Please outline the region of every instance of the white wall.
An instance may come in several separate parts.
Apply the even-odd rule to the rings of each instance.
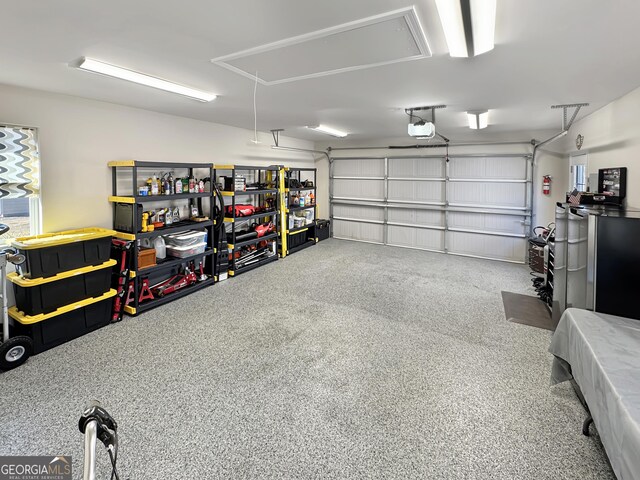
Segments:
[[[568,156],[547,150],[542,147],[536,154],[536,166],[534,170],[534,196],[535,200],[534,219],[535,224],[544,226],[555,221],[555,208],[556,202],[564,202],[566,198],[567,185],[569,181],[569,165]],[[542,181],[544,175],[551,175],[551,187],[550,195],[544,195],[542,192]]]
[[[609,167],[628,167],[627,192],[627,206],[640,208],[640,115],[640,88],[633,91],[578,121],[572,127],[570,132],[562,141],[562,149],[566,156],[577,151],[575,140],[578,134],[584,135],[584,141],[581,151],[588,151],[588,173],[597,173],[598,169]]]
[[[0,123],[37,127],[41,154],[43,232],[91,226],[112,227],[112,210],[106,198],[111,194],[111,174],[107,161],[128,159],[165,162],[191,162],[264,165],[283,164],[294,167],[315,166],[313,155],[271,150],[271,134],[258,134],[262,144],[256,145],[250,142],[253,137],[253,131],[74,97],[0,85]],[[308,149],[314,147],[311,142],[282,137],[282,144]],[[318,193],[320,208],[327,202],[327,197]]]

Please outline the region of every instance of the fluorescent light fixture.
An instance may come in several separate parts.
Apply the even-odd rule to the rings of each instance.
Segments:
[[[316,126],[311,126],[305,127],[322,133],[323,133],[336,137],[341,138],[345,137],[349,134],[347,133],[339,130],[323,125],[320,125]]]
[[[468,55],[461,4],[460,0],[436,0],[436,4],[441,23],[444,30],[446,40],[451,57],[468,57]]]
[[[496,9],[496,0],[470,0],[471,10],[471,19],[473,39],[473,55],[476,56],[488,52],[494,48]]]
[[[487,111],[482,111],[478,112],[467,112],[467,116],[470,129],[483,129],[488,126],[488,122],[489,112]]]
[[[217,95],[177,84],[172,82],[147,75],[109,64],[93,59],[84,57],[78,67],[80,69],[113,77],[178,94],[204,102],[209,102],[217,98]]]
[[[491,51],[494,47],[496,8],[496,0],[436,0],[436,4],[445,35],[451,57],[473,57]]]

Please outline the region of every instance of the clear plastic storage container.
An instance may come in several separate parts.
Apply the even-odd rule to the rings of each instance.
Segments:
[[[185,246],[190,246],[206,242],[207,231],[198,231],[190,230],[177,234],[164,236],[167,247],[172,246],[182,247]]]
[[[204,253],[206,246],[206,242],[202,242],[194,245],[178,246],[166,244],[166,249],[167,255],[179,258],[183,258],[198,254]]]

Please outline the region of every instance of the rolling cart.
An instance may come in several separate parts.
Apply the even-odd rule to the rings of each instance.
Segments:
[[[8,311],[7,288],[7,274],[6,269],[8,262],[17,265],[22,264],[25,260],[25,255],[17,254],[15,249],[9,248],[5,248],[0,253],[0,294],[2,297],[2,341],[0,344],[0,370],[9,370],[17,367],[23,364],[29,357],[33,350],[33,343],[31,338],[25,335],[10,336]],[[0,224],[0,235],[9,231],[9,227],[4,224]]]

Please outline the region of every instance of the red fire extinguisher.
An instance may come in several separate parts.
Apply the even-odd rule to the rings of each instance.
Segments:
[[[543,185],[542,192],[545,196],[550,194],[551,176],[547,175],[543,175]]]

